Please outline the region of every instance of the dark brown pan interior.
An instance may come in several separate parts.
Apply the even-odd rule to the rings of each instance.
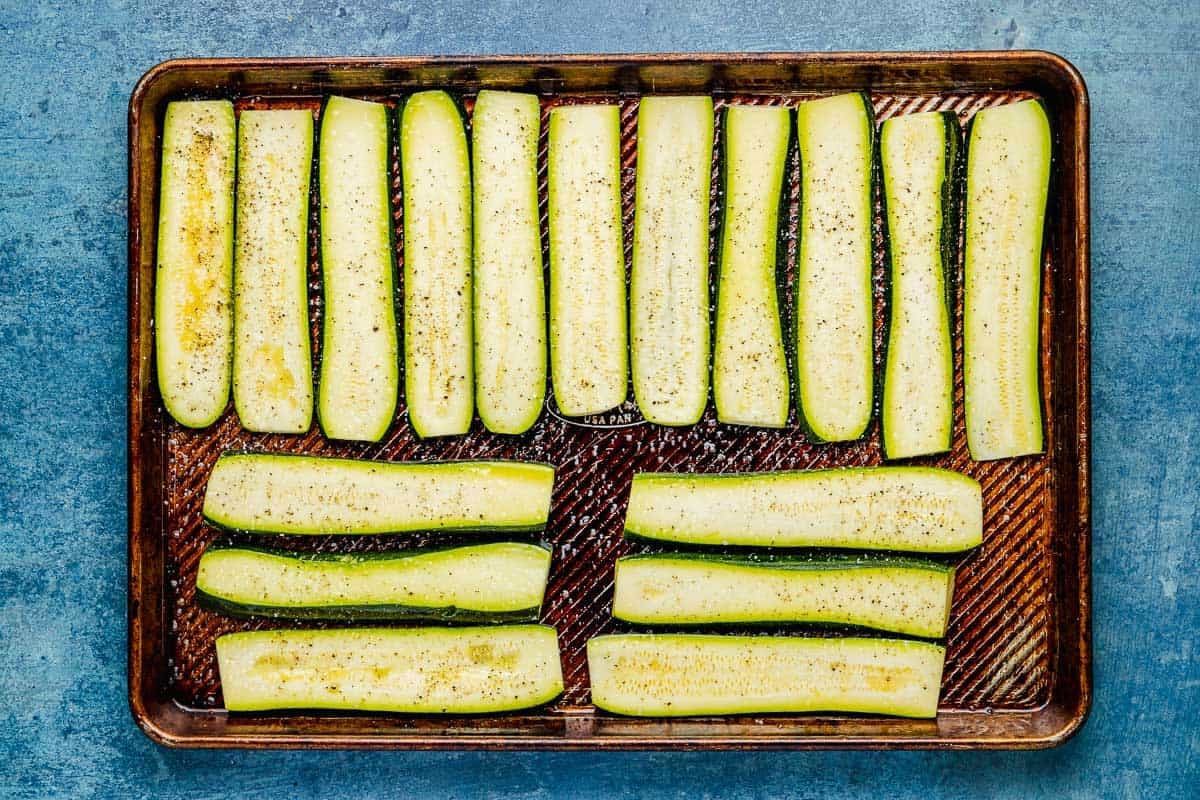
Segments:
[[[131,231],[131,692],[136,716],[155,736],[179,744],[362,746],[615,747],[724,746],[1034,746],[1055,742],[1081,722],[1087,703],[1087,509],[1086,194],[1077,194],[1087,157],[1079,158],[1076,124],[1083,98],[1071,96],[1072,78],[1050,58],[972,63],[977,74],[969,84],[954,78],[956,62],[904,63],[842,64],[831,55],[824,81],[792,79],[801,68],[758,59],[739,65],[737,61],[627,65],[502,66],[489,81],[485,61],[478,68],[349,66],[344,70],[270,63],[250,69],[186,64],[151,77],[135,95],[132,113]],[[327,90],[391,102],[416,84],[458,89],[468,110],[480,84],[541,90],[544,117],[555,104],[606,101],[621,105],[626,261],[631,250],[638,91],[711,91],[720,107],[729,103],[795,104],[816,93],[845,88],[867,88],[879,119],[925,110],[953,110],[963,123],[982,108],[1037,95],[1048,104],[1056,131],[1056,164],[1045,253],[1041,329],[1047,448],[1044,456],[975,464],[967,453],[962,417],[961,320],[956,323],[955,437],[952,453],[918,462],[948,467],[977,477],[984,489],[984,546],[961,562],[953,605],[939,719],[935,722],[789,715],[664,721],[619,719],[590,707],[584,645],[591,636],[619,629],[610,616],[613,559],[633,549],[619,535],[631,477],[636,471],[720,471],[797,469],[882,463],[876,422],[863,442],[812,445],[794,423],[780,432],[717,425],[712,405],[696,427],[674,429],[641,424],[634,406],[583,425],[546,412],[530,433],[516,438],[490,434],[476,421],[468,436],[428,441],[415,439],[401,404],[391,430],[380,444],[329,442],[316,430],[304,436],[255,435],[241,429],[232,408],[211,429],[185,430],[165,416],[154,385],[149,318],[156,204],[157,129],[166,100],[191,95],[232,97],[238,108],[318,107]],[[559,629],[566,692],[548,709],[499,717],[419,718],[378,715],[228,715],[223,712],[213,644],[216,635],[281,624],[234,620],[202,610],[193,601],[198,556],[216,535],[199,518],[205,482],[217,455],[231,449],[406,460],[490,457],[546,461],[558,467],[552,514],[544,539],[555,547],[543,619]],[[414,546],[428,537],[328,537],[287,537],[287,546],[330,552]],[[790,305],[798,209],[798,166],[794,157],[788,178],[787,297]],[[321,302],[314,213],[309,287],[314,353],[319,353]],[[882,356],[884,254],[880,235],[875,249],[877,370]],[[393,150],[398,265],[404,256],[397,153]],[[544,123],[539,158],[543,243],[546,225],[546,137]],[[714,251],[721,203],[714,159],[712,218]]]

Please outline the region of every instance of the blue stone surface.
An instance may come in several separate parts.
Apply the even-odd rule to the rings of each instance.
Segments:
[[[0,795],[14,797],[573,797],[796,797],[1179,798],[1200,796],[1200,509],[1200,112],[1200,10],[1194,1],[1045,3],[1028,0],[895,0],[890,3],[753,1],[625,3],[432,0],[411,3],[293,2],[0,2],[0,464]],[[126,466],[125,462],[126,104],[135,81],[150,65],[177,56],[748,50],[993,49],[1040,48],[1060,52],[1082,69],[1092,99],[1095,705],[1085,730],[1058,750],[1030,753],[818,753],[566,754],[190,752],[165,750],[146,739],[130,720],[125,697]]]

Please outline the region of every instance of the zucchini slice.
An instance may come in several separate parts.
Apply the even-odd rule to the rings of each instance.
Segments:
[[[423,91],[410,96],[401,109],[400,145],[404,206],[404,322],[405,390],[410,422],[417,435],[424,437],[465,434],[474,415],[472,317],[472,202],[470,160],[462,113],[455,101],[444,91]]]
[[[716,335],[713,371],[714,401],[720,422],[778,428],[787,425],[790,389],[777,287],[777,245],[783,182],[791,132],[791,112],[783,107],[730,105],[724,111],[724,208],[720,251]]]
[[[550,551],[535,544],[505,542],[461,547],[362,554],[301,554],[244,547],[209,547],[200,559],[196,584],[197,599],[205,608],[229,615],[349,621],[415,619],[472,622],[536,621],[540,612],[551,560]]]
[[[639,555],[620,558],[616,562],[613,616],[632,623],[674,625],[796,622],[850,625],[930,638],[945,636],[954,584],[954,567],[935,562],[895,557],[870,557],[772,558],[678,554],[674,555]]]
[[[634,476],[625,525],[626,536],[703,545],[858,548],[935,553],[964,551],[982,543],[982,506],[980,485],[971,477],[943,469],[924,467],[869,467],[822,470],[695,475],[642,473]]]
[[[239,122],[237,208],[234,283],[233,399],[242,427],[255,432],[304,433],[312,426],[313,391],[308,310],[308,226],[313,137],[313,115],[309,110],[243,110]]]
[[[419,713],[488,713],[527,708],[547,703],[562,693],[563,685],[556,629],[542,624],[473,628],[446,628],[287,630],[254,631],[222,635],[215,641],[225,708],[233,712],[284,709],[317,709]]]
[[[873,217],[872,172],[874,141],[873,110],[868,98],[858,92],[803,103],[797,109],[797,137],[801,163],[801,221],[796,283],[796,362],[800,417],[808,433],[820,441],[849,441],[861,438],[870,422],[873,402],[873,314],[872,271]]]
[[[1039,326],[1043,233],[1051,159],[1051,133],[1042,103],[1031,100],[981,111],[973,118],[968,135],[965,208],[964,371],[966,427],[971,457],[981,461],[1039,453],[1044,450],[1039,367]]]
[[[394,463],[272,454],[232,454],[221,455],[209,476],[203,507],[203,518],[218,528],[252,533],[299,534],[376,534],[428,530],[483,531],[542,531],[548,516],[555,468],[548,465],[510,461],[483,461]]]
[[[554,401],[561,413],[570,417],[600,414],[623,404],[628,392],[628,363],[626,293],[620,187],[620,116],[616,105],[557,106],[550,112],[548,164],[550,259],[550,352]]]
[[[232,357],[232,283],[236,125],[232,103],[222,100],[206,101],[177,101],[169,104],[164,118],[155,294],[156,369],[159,389],[167,412],[182,425],[196,429],[211,424],[223,413],[229,401]]]
[[[547,358],[545,297],[537,191],[537,156],[540,104],[536,95],[484,90],[477,95],[472,118],[472,146],[474,193],[474,317],[476,400],[479,416],[488,431],[517,435],[529,429],[539,417],[545,401]]]
[[[593,703],[601,709],[624,715],[647,717],[828,711],[935,718],[944,660],[944,647],[920,641],[861,638],[815,638],[739,636],[623,634],[595,637],[586,644]]]
[[[706,97],[643,97],[638,110],[635,217],[631,293],[631,363],[634,393],[641,415],[650,422],[665,425],[692,425],[700,419],[707,403],[710,348],[709,287],[709,213],[714,131],[713,99]]]
[[[949,451],[953,427],[953,361],[951,331],[950,269],[953,262],[952,246],[956,235],[952,213],[951,196],[959,132],[958,120],[952,112],[930,112],[897,117],[882,123],[880,146],[889,248],[890,308],[881,420],[883,449],[887,457],[895,460]]]
[[[384,436],[394,418],[399,386],[399,361],[394,299],[393,223],[390,199],[388,110],[383,104],[334,96],[327,99],[322,113],[319,149],[320,230],[324,309],[318,401],[318,417],[325,435],[333,439],[377,441]]]

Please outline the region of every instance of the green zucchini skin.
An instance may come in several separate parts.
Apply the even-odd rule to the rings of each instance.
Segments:
[[[954,568],[948,564],[902,557],[873,555],[745,556],[679,553],[626,556],[616,561],[613,617],[629,622],[656,626],[761,625],[794,623],[874,629],[933,639],[945,636],[954,584]]]
[[[955,571],[953,563],[901,553],[877,552],[873,551],[851,552],[817,549],[807,549],[801,552],[777,552],[759,549],[746,552],[732,553],[693,552],[687,551],[664,553],[637,553],[620,557],[619,561],[657,560],[664,559],[705,563],[719,563],[752,568],[768,568],[784,570],[843,570],[857,568],[893,567],[919,569],[942,574],[949,574]]]
[[[536,622],[539,616],[552,552],[545,546],[525,543],[503,542],[459,547],[430,547],[399,551],[350,554],[300,554],[273,548],[224,544],[209,547],[201,557],[196,586],[196,601],[208,610],[234,617],[258,617],[295,620],[322,620],[346,622],[387,621],[430,621],[450,623],[487,623]],[[276,591],[286,579],[279,571],[298,568],[319,571],[327,565],[332,569],[322,576],[325,588],[341,577],[347,587],[347,570],[377,568],[400,562],[401,570],[394,577],[396,593],[416,593],[404,582],[403,561],[436,561],[427,568],[426,584],[445,571],[445,582],[469,580],[459,604],[424,605],[414,602],[369,602],[361,598],[356,602],[349,598],[335,602],[265,602],[237,598],[229,588],[222,594],[219,575],[212,575],[222,567],[212,562],[229,557],[262,561],[267,563],[267,573],[260,576],[270,584],[265,591]],[[470,569],[503,571],[505,558],[527,560],[521,567],[530,567],[529,559],[543,560],[544,570],[536,590],[537,602],[526,607],[492,597],[493,608],[482,608],[489,603],[470,604],[468,597],[488,592],[489,585],[469,584]],[[503,590],[534,590],[533,585],[515,586],[510,575]],[[271,566],[280,568],[271,575]],[[253,583],[248,590],[257,591]],[[309,600],[320,600],[309,594]]]
[[[501,612],[482,612],[454,607],[429,607],[389,604],[331,606],[290,606],[285,609],[281,607],[239,603],[209,594],[197,588],[195,597],[199,605],[209,611],[236,618],[263,618],[299,621],[370,622],[406,621],[457,624],[500,624],[537,622],[540,615],[540,607]]]
[[[351,628],[312,630],[264,630],[225,634],[215,641],[225,708],[231,712],[293,709],[312,709],[419,714],[471,714],[496,713],[540,706],[555,699],[564,690],[556,630],[546,625],[510,625],[481,627]]]
[[[204,521],[208,526],[223,533],[238,535],[327,535],[329,531],[303,531],[281,527],[270,529],[229,524],[205,515]],[[484,535],[502,535],[539,534],[546,530],[546,523],[504,525],[474,524],[462,527],[446,528],[457,533],[466,533]],[[336,531],[333,533],[345,533],[349,535],[391,535],[427,531],[426,527],[417,526],[411,527],[372,531],[368,534],[360,534],[348,531]]]
[[[1054,171],[1054,149],[1047,108],[1039,98],[981,110],[968,122],[965,139],[965,156],[962,167],[963,267],[963,337],[964,401],[968,446],[973,460],[983,461],[1042,453],[1045,447],[1043,417],[1044,391],[1040,377],[1042,272],[1045,243],[1045,217]],[[976,401],[996,397],[992,387],[975,387],[976,360],[987,362],[992,360],[976,350],[976,329],[983,327],[977,318],[994,314],[994,303],[979,301],[982,306],[980,314],[972,314],[976,301],[973,289],[975,267],[974,226],[982,221],[974,216],[972,167],[980,151],[979,126],[996,115],[1011,115],[1019,109],[1036,112],[1039,140],[1022,149],[1024,154],[1033,154],[1045,160],[1037,188],[1040,213],[1035,215],[1039,233],[1029,242],[1031,266],[1028,304],[1024,311],[1029,317],[1024,341],[1018,349],[1023,350],[1025,375],[1007,374],[1001,383],[1020,384],[1015,391],[1023,393],[1028,419],[1014,418],[1013,413],[1000,413],[999,418],[976,408]],[[1025,198],[1032,192],[1027,187],[1016,195]],[[1028,260],[1010,255],[1009,262]],[[999,371],[1007,368],[993,363],[991,367]]]
[[[500,461],[381,462],[296,455],[230,452],[221,456],[209,477],[202,513],[206,523],[219,530],[249,534],[385,534],[432,530],[480,533],[515,533],[543,531],[548,519],[554,476],[554,466],[530,462]],[[373,504],[367,504],[366,519],[360,519],[333,504],[339,493],[356,486],[354,473],[364,471],[369,475],[391,473],[395,485],[374,489]],[[421,481],[443,483],[461,478],[468,480],[482,493],[463,514],[465,499],[460,495],[452,501],[423,489],[428,506],[415,514],[409,510]],[[301,482],[297,488],[277,487],[271,501],[249,497],[247,493],[262,492],[274,481],[290,478]],[[406,502],[405,509],[389,510],[378,505],[399,494]],[[308,522],[296,518],[313,509],[326,509],[326,518]],[[305,469],[318,471],[305,486]],[[514,512],[513,504],[523,502],[527,504]],[[314,503],[311,498],[325,496],[326,500]]]
[[[625,716],[666,717],[784,712],[847,712],[922,718],[935,718],[945,655],[944,647],[922,641],[867,638],[810,638],[779,636],[734,636],[699,634],[618,634],[595,637],[586,644],[593,703],[600,709]]]
[[[800,158],[799,244],[797,251],[797,282],[793,304],[792,334],[791,339],[796,378],[795,385],[797,419],[801,429],[809,440],[817,443],[859,440],[869,428],[875,409],[874,391],[875,387],[874,366],[873,246],[875,231],[873,204],[877,177],[876,138],[873,103],[865,92],[854,92],[863,107],[867,144],[866,182],[863,211],[868,221],[868,243],[866,257],[864,288],[868,302],[866,317],[862,322],[867,326],[865,365],[867,373],[862,387],[866,395],[859,404],[863,406],[862,416],[849,430],[837,431],[821,430],[822,425],[813,418],[817,409],[805,407],[806,381],[804,372],[809,361],[801,342],[805,334],[804,309],[800,307],[804,290],[801,285],[805,243],[806,210],[812,199],[805,196],[805,136],[801,115],[806,113],[803,108],[797,109],[795,139]],[[845,96],[840,95],[809,102],[824,102]]]
[[[881,447],[887,460],[937,454],[948,451],[952,444],[953,422],[953,384],[954,374],[952,334],[955,323],[954,307],[956,250],[959,220],[958,186],[963,152],[960,127],[954,112],[944,111],[911,116],[939,118],[943,134],[941,185],[938,194],[941,220],[937,251],[941,257],[940,274],[946,360],[944,436],[938,443],[899,449],[892,441],[891,432],[912,423],[907,419],[899,419],[899,409],[889,409],[890,388],[888,380],[895,380],[893,358],[896,354],[897,317],[900,301],[896,244],[891,225],[894,202],[888,197],[892,190],[884,152],[884,140],[889,126],[907,117],[892,118],[884,122],[876,142],[879,153],[876,160],[884,224],[881,229],[884,246],[884,328],[887,333],[884,338],[882,356],[885,367],[879,376],[876,392],[879,408]],[[928,414],[930,410],[918,408],[917,413]]]
[[[625,522],[625,537],[631,540],[668,541],[693,546],[799,548],[877,549],[928,554],[964,552],[982,543],[982,501],[979,483],[968,476],[948,470],[921,466],[890,466],[801,471],[698,474],[641,473],[634,476]]]

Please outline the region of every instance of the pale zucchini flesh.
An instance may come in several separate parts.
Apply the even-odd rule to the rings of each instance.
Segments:
[[[470,159],[461,110],[453,99],[443,91],[422,91],[409,97],[401,110],[400,145],[404,206],[404,323],[405,395],[411,426],[421,438],[462,434],[468,432],[474,413],[472,306],[472,200]]]
[[[724,121],[724,208],[720,249],[716,333],[713,363],[713,391],[718,420],[726,423],[778,428],[787,425],[790,389],[777,286],[777,245],[782,191],[790,139],[791,112],[783,107],[728,105]]]
[[[629,391],[626,298],[620,185],[620,117],[617,105],[556,106],[549,115],[548,181],[550,285],[550,355],[554,402],[560,412],[568,416],[586,416],[610,411],[623,403]]]
[[[476,403],[481,422],[494,433],[519,434],[529,429],[539,417],[545,400],[547,345],[545,297],[537,192],[537,153],[541,106],[536,95],[484,90],[477,95],[472,118],[472,146],[474,197],[474,315]]]
[[[709,287],[709,213],[714,131],[713,103],[710,97],[658,97],[642,97],[638,113],[635,218],[630,298],[631,369],[635,400],[644,419],[662,425],[692,425],[700,419],[707,404],[710,348]]]
[[[225,708],[233,712],[287,709],[317,709],[435,714],[500,712],[539,706],[556,698],[563,688],[556,629],[539,624],[474,628],[376,628],[255,631],[222,635],[215,642]]]
[[[541,607],[551,559],[550,551],[537,545],[512,541],[450,548],[428,548],[380,553],[304,554],[239,546],[209,547],[200,558],[196,581],[197,600],[208,609],[235,616],[257,616],[292,619],[358,620],[423,619],[465,622],[536,621]]]
[[[935,562],[893,557],[802,557],[769,559],[741,556],[700,556],[688,554],[627,556],[616,560],[613,611],[614,618],[646,625],[690,625],[752,623],[813,623],[857,626],[928,638],[945,636],[954,584],[954,568]]]
[[[797,138],[801,164],[801,212],[796,280],[795,352],[800,416],[806,430],[819,441],[849,441],[861,438],[870,422],[873,404],[873,304],[872,281],[873,212],[872,177],[874,126],[872,107],[864,94],[851,93],[803,103],[797,108]]]
[[[308,221],[313,139],[313,116],[309,110],[245,110],[239,120],[237,202],[234,283],[234,334],[233,399],[242,427],[255,432],[302,433],[310,429],[313,407],[313,388],[308,311]]]
[[[988,460],[1039,453],[1044,449],[1039,366],[1039,327],[1043,234],[1051,156],[1051,135],[1045,110],[1039,101],[1030,100],[980,111],[971,122],[967,152],[965,201],[964,312],[964,371],[966,428],[970,453],[975,460]]]
[[[218,459],[207,484],[203,508],[204,519],[218,528],[255,533],[300,534],[378,534],[425,530],[488,531],[532,531],[544,529],[548,514],[555,470],[549,465],[511,461],[460,461],[395,463],[269,454],[227,454]]]
[[[982,505],[980,484],[968,476],[942,469],[913,466],[718,474],[638,474],[634,476],[625,525],[626,536],[703,545],[855,548],[935,553],[964,551],[980,544],[982,537]]]
[[[953,427],[953,365],[949,279],[950,243],[955,234],[952,223],[951,190],[958,136],[958,121],[951,112],[930,112],[887,119],[881,129],[880,148],[889,247],[890,309],[881,415],[882,443],[887,458],[899,459],[949,451]]]
[[[319,147],[320,247],[324,304],[317,415],[325,435],[332,439],[379,441],[393,421],[399,391],[399,361],[394,299],[393,223],[390,200],[388,108],[383,104],[335,96],[328,98],[322,111]]]
[[[162,162],[155,284],[155,343],[157,382],[167,412],[183,426],[198,428],[211,424],[225,411],[230,395],[233,325],[232,279],[234,227],[234,192],[236,124],[232,103],[224,100],[173,102],[168,105],[163,125]]]
[[[922,718],[936,717],[945,650],[940,646],[920,641],[856,638],[815,638],[746,636],[623,634],[595,637],[586,644],[593,702],[598,708],[619,714],[650,717],[800,712],[851,712]]]

